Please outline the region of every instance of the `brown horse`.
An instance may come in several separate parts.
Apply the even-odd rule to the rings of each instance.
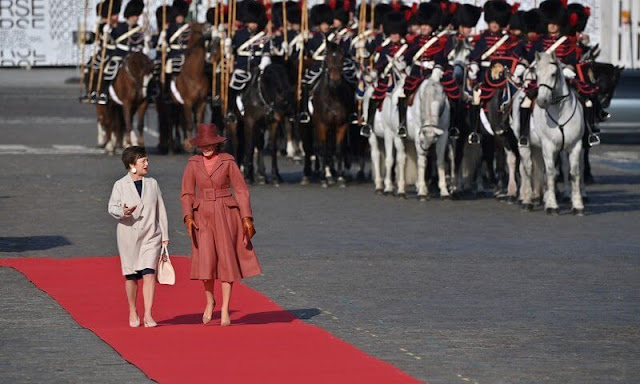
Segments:
[[[349,115],[353,105],[353,90],[343,78],[342,73],[344,55],[340,47],[334,43],[327,43],[323,74],[313,94],[313,107],[314,111],[312,121],[315,131],[316,144],[315,149],[316,155],[321,159],[324,172],[322,179],[322,187],[335,184],[335,175],[337,175],[340,186],[345,186],[344,170],[346,150],[345,145],[345,139],[348,132],[349,122]],[[307,159],[305,159],[305,169],[307,166]],[[334,168],[337,161],[337,170]]]
[[[144,145],[144,118],[148,104],[146,100],[146,91],[147,85],[152,76],[153,68],[153,63],[147,56],[139,52],[134,52],[126,56],[118,72],[109,89],[110,99],[106,106],[97,105],[98,124],[104,128],[104,138],[105,146],[109,154],[114,154],[116,147],[122,147],[124,137],[124,146],[137,145]],[[133,114],[137,114],[138,135],[132,129]]]
[[[193,151],[193,147],[188,140],[193,137],[194,125],[194,116],[196,126],[200,124],[203,120],[206,104],[206,99],[210,92],[211,88],[211,82],[205,72],[206,57],[205,44],[205,38],[203,29],[203,25],[196,23],[190,23],[190,36],[188,46],[185,52],[185,59],[180,73],[173,81],[171,85],[171,96],[175,103],[182,105],[183,115],[183,149],[188,152]]]

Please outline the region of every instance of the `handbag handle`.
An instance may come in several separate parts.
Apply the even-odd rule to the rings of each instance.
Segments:
[[[168,248],[166,245],[162,245],[161,256],[162,259],[166,261],[169,260],[169,255]]]

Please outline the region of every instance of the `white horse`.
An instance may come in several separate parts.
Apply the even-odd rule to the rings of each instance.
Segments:
[[[430,78],[422,82],[416,92],[412,106],[407,109],[407,132],[409,140],[414,142],[417,156],[417,172],[416,185],[418,198],[425,201],[428,197],[428,191],[425,177],[427,164],[427,152],[432,145],[436,145],[436,154],[438,174],[438,185],[441,198],[445,199],[450,197],[445,174],[445,158],[449,142],[450,107],[448,99],[440,82],[441,71],[436,68]],[[455,169],[452,149],[450,150],[451,164],[451,179],[455,178]],[[400,181],[405,177],[399,177],[398,190],[404,192],[404,185],[400,185]],[[404,150],[404,142],[396,148],[399,153]],[[403,165],[399,167],[400,171],[404,169]]]
[[[523,166],[526,175],[531,175],[531,157],[538,157],[537,164],[541,153],[543,159],[546,178],[546,189],[544,197],[545,210],[549,214],[559,214],[559,208],[556,199],[555,183],[556,169],[555,161],[560,151],[567,151],[570,168],[572,213],[579,215],[584,215],[584,207],[581,192],[581,177],[582,139],[584,131],[583,110],[580,102],[574,92],[568,85],[562,72],[562,66],[553,53],[536,53],[536,69],[539,89],[536,101],[537,107],[533,109],[530,134],[531,138],[530,143],[534,148],[531,156],[522,158]],[[529,192],[523,189],[523,204]]]

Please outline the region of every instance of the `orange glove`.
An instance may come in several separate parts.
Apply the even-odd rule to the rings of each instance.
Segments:
[[[194,230],[198,230],[199,228],[191,216],[186,216],[185,219],[185,223],[187,231],[189,238],[193,239],[193,235],[195,234]]]
[[[242,221],[243,229],[248,239],[250,239],[254,236],[256,232],[254,227],[253,220],[251,217],[246,217],[242,219]]]

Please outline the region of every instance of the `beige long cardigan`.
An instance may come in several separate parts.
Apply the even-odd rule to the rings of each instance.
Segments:
[[[167,215],[161,192],[156,180],[148,177],[143,177],[142,197],[140,197],[131,176],[127,173],[124,177],[115,182],[108,206],[109,213],[118,220],[117,229],[117,243],[120,256],[123,275],[131,274],[146,268],[156,269],[158,260],[160,254],[162,241],[169,240]],[[124,216],[124,207],[125,203],[128,207],[137,206],[131,216]]]

